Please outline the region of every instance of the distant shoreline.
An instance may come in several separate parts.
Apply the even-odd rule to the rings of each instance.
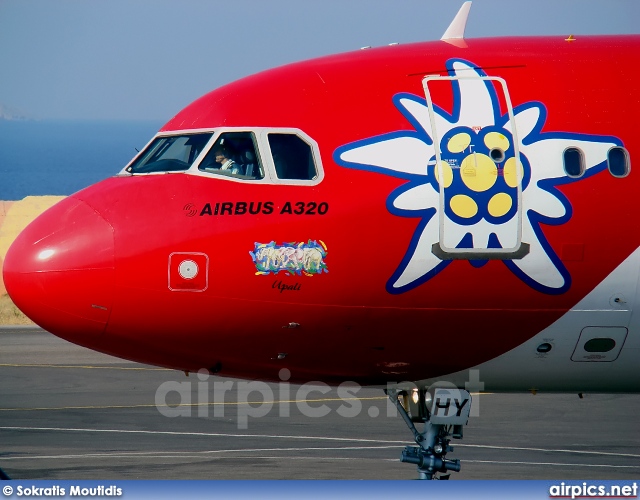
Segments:
[[[23,325],[27,326],[30,325],[35,326],[35,324],[17,308],[11,299],[7,293],[0,295],[0,326],[16,326]]]
[[[29,196],[21,200],[15,201],[0,201],[0,264],[1,266],[10,246],[21,231],[40,214],[64,198],[64,196]],[[0,273],[0,325],[34,325],[31,321],[17,308],[8,295]]]

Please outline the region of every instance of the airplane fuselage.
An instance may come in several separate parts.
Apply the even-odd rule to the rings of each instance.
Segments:
[[[431,42],[364,50],[281,67],[239,80],[207,94],[177,114],[160,131],[159,138],[184,137],[192,156],[165,169],[143,165],[147,147],[122,173],[72,195],[43,214],[20,235],[5,258],[4,278],[13,301],[35,322],[56,335],[92,349],[141,362],[194,372],[202,368],[227,376],[276,380],[282,367],[290,369],[293,381],[353,382],[381,385],[391,381],[414,381],[423,386],[440,379],[463,385],[470,369],[478,369],[485,390],[640,391],[640,329],[638,284],[640,265],[639,177],[633,166],[640,149],[635,123],[640,113],[638,63],[640,36],[577,37],[574,41],[559,37],[467,40],[458,44]],[[235,159],[236,171],[205,163],[218,146]]]

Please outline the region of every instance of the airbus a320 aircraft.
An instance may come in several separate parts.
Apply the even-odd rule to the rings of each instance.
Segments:
[[[445,458],[451,437],[460,437],[471,406],[469,391],[640,392],[640,329],[638,280],[640,268],[640,178],[631,165],[640,152],[637,128],[640,88],[637,69],[640,36],[572,36],[463,39],[468,4],[464,5],[442,40],[362,50],[284,66],[235,81],[200,98],[173,117],[121,173],[66,198],[36,219],[15,241],[4,260],[4,280],[12,300],[39,326],[64,339],[114,356],[184,371],[207,370],[226,376],[277,381],[280,369],[289,368],[292,381],[354,382],[385,387],[415,436],[417,446],[404,449],[403,460],[417,465],[420,477],[432,479],[460,469],[459,461]],[[416,385],[418,404],[400,405],[402,381]]]

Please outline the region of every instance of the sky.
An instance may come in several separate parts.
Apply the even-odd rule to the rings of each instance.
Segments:
[[[275,66],[324,55],[397,42],[404,43],[439,39],[462,4],[461,0],[30,0],[0,0],[0,105],[37,119],[94,120],[157,120],[164,123],[193,100],[215,88],[242,77]],[[466,37],[525,35],[616,34],[640,32],[640,0],[474,0],[466,30]]]

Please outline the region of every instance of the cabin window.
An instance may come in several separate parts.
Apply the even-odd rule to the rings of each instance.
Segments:
[[[256,180],[264,178],[264,171],[258,154],[254,134],[250,132],[225,132],[220,135],[198,167],[201,171],[223,175],[231,176],[242,179]]]
[[[610,172],[614,177],[626,177],[630,171],[629,155],[626,149],[621,147],[613,147],[608,151],[607,158],[607,165]]]
[[[196,134],[189,134],[174,136],[166,136],[158,137],[152,141],[149,145],[125,171],[132,173],[141,173],[162,172],[183,171],[188,169],[202,151],[212,136],[212,133],[200,133]]]
[[[311,146],[298,135],[290,133],[268,133],[268,141],[276,172],[278,179],[303,180],[312,180],[317,178],[318,174]]]
[[[569,177],[576,178],[581,177],[585,171],[585,161],[583,152],[578,148],[571,147],[566,149],[563,154],[564,170]]]

